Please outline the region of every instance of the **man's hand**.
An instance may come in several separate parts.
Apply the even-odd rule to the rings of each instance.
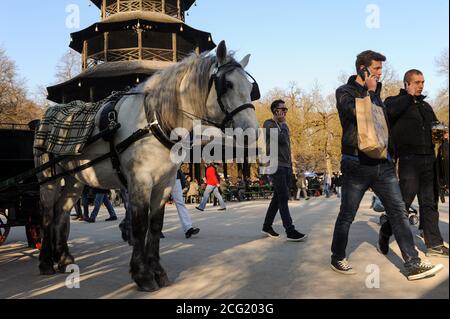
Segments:
[[[416,93],[417,89],[415,85],[413,84],[406,83],[406,90],[408,94],[412,96],[416,96]]]
[[[376,92],[378,84],[378,80],[376,76],[375,75],[371,75],[368,77],[366,77],[366,86],[368,90],[369,91]]]

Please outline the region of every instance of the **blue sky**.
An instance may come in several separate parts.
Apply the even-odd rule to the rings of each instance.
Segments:
[[[318,81],[326,93],[331,93],[338,84],[337,78],[340,72],[352,73],[356,54],[367,49],[372,49],[383,53],[400,76],[410,68],[418,68],[424,71],[428,81],[427,90],[433,98],[446,80],[436,74],[435,59],[449,44],[449,0],[443,0],[348,0],[342,1],[320,0],[286,0],[270,1],[248,0],[197,0],[198,5],[191,8],[186,22],[196,28],[211,32],[216,43],[223,39],[227,41],[229,48],[236,51],[239,58],[250,52],[252,57],[249,69],[258,81],[264,94],[274,87],[286,88],[293,80],[302,88],[309,89]],[[21,75],[26,78],[29,89],[34,90],[37,85],[45,85],[53,83],[56,65],[61,57],[68,49],[69,33],[77,31],[66,27],[66,6],[72,4],[79,5],[81,13],[81,29],[99,20],[100,11],[87,0],[56,0],[22,1],[4,0],[0,16],[0,44],[17,63]],[[380,29],[371,29],[366,26],[366,20],[370,13],[366,13],[366,7],[371,4],[377,5],[380,11]]]

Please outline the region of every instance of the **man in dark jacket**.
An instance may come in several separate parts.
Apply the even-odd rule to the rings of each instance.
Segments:
[[[431,106],[425,101],[426,97],[422,95],[425,81],[423,73],[414,69],[407,72],[404,77],[405,89],[401,90],[399,95],[387,98],[385,102],[391,126],[396,158],[398,159],[400,186],[407,210],[418,195],[420,209],[421,229],[423,229],[425,242],[427,250],[426,256],[431,257],[441,257],[448,258],[448,248],[444,246],[444,242],[439,227],[439,214],[436,203],[437,199],[435,195],[435,146],[432,140],[432,125],[438,120]],[[382,227],[380,234],[380,248],[385,255],[389,252],[389,238],[392,234],[390,222],[386,222]]]
[[[363,99],[369,96],[374,107],[385,108],[380,98],[381,86],[380,80],[382,75],[383,63],[387,59],[382,55],[372,51],[366,51],[357,56],[356,67],[358,75],[350,78],[347,85],[341,87],[336,91],[337,106],[343,130],[342,147],[342,195],[340,212],[336,222],[332,246],[332,259],[331,266],[334,271],[347,275],[357,274],[346,260],[346,251],[350,228],[354,220],[364,194],[371,187],[386,206],[387,214],[391,221],[394,234],[402,252],[408,279],[415,280],[426,278],[435,274],[443,269],[443,265],[435,266],[422,262],[415,247],[412,233],[406,215],[406,207],[403,201],[393,161],[389,159],[374,159],[361,152],[358,146],[358,126],[356,112],[357,99]]]
[[[306,240],[308,236],[297,231],[293,223],[290,213],[288,204],[292,175],[291,142],[290,141],[290,131],[286,121],[286,117],[288,110],[283,100],[277,100],[272,103],[271,110],[273,114],[273,118],[268,120],[264,123],[264,127],[266,134],[267,151],[270,152],[270,146],[271,138],[277,138],[278,146],[277,171],[270,175],[274,190],[274,194],[268,209],[264,223],[262,233],[273,238],[278,238],[279,234],[273,230],[273,226],[274,220],[279,210],[287,236],[287,240],[293,242],[301,242]],[[278,132],[277,136],[272,135],[273,131]]]

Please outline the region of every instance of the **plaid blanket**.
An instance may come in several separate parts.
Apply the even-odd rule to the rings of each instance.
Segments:
[[[96,103],[87,103],[80,101],[75,101],[64,105],[56,105],[49,108],[42,119],[35,137],[34,148],[43,151],[57,155],[80,155],[85,145],[95,128],[95,117],[105,101],[101,101]]]

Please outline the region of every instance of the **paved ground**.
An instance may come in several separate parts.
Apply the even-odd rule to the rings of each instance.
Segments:
[[[154,293],[143,293],[137,291],[128,274],[128,266],[131,249],[121,241],[117,223],[99,222],[95,224],[73,223],[70,241],[71,250],[81,270],[81,289],[68,289],[65,285],[66,275],[43,277],[38,275],[38,252],[24,247],[25,236],[22,228],[14,229],[7,243],[0,248],[0,298],[163,298],[178,299],[205,298],[288,299],[307,298],[449,298],[449,260],[430,259],[444,264],[445,270],[434,278],[418,282],[408,282],[402,273],[402,263],[396,242],[391,244],[393,251],[387,258],[378,254],[374,245],[377,240],[379,215],[369,209],[370,197],[368,193],[352,229],[349,248],[351,262],[359,273],[356,277],[347,277],[335,274],[329,268],[331,236],[339,205],[339,199],[314,199],[308,202],[292,202],[292,214],[298,229],[311,235],[308,243],[289,243],[282,239],[274,240],[261,237],[260,228],[268,202],[264,201],[231,204],[227,213],[220,213],[213,209],[201,214],[191,209],[195,224],[201,228],[201,235],[194,239],[186,240],[181,232],[178,217],[173,207],[168,208],[165,231],[167,238],[162,241],[162,263],[174,284],[170,287]],[[380,268],[380,289],[370,289],[366,287],[367,269],[371,264]],[[441,218],[441,229],[447,243],[449,236],[449,214],[448,204],[442,207]],[[423,242],[416,237],[416,243],[422,252],[425,248]],[[282,227],[278,219],[275,228],[281,231]],[[103,221],[105,215],[103,211],[98,220]],[[415,235],[418,229],[413,228]]]

